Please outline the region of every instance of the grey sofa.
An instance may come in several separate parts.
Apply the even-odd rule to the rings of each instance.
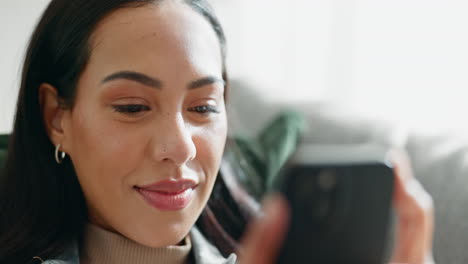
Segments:
[[[315,103],[290,105],[273,103],[264,101],[262,96],[255,93],[248,84],[234,81],[231,86],[229,102],[230,124],[231,132],[249,135],[254,135],[280,110],[286,108],[292,108],[305,114],[307,121],[307,130],[302,139],[304,142],[316,144],[335,144],[376,143],[403,148],[409,153],[415,175],[434,199],[436,224],[434,238],[434,254],[436,263],[449,264],[459,264],[468,263],[468,250],[464,247],[468,240],[468,143],[459,138],[439,134],[430,136],[406,130],[391,123],[366,118],[335,106]]]

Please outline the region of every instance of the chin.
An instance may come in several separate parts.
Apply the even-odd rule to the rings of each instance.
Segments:
[[[190,231],[191,225],[189,228],[178,227],[158,228],[158,232],[146,232],[140,236],[133,240],[140,244],[153,248],[158,248],[167,246],[180,244],[181,241],[187,236]]]
[[[138,243],[149,247],[156,248],[179,244],[187,235],[195,223],[198,215],[194,212],[199,210],[191,210],[184,211],[186,210],[167,212],[155,212],[138,214],[138,218],[129,219],[123,223],[121,234]]]

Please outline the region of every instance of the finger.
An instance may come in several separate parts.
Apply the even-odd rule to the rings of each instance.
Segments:
[[[274,263],[277,257],[286,232],[289,212],[286,202],[279,194],[266,199],[264,203],[264,214],[249,225],[242,241],[242,250],[240,253],[240,263],[247,264],[267,264]]]
[[[432,252],[432,235],[434,226],[433,205],[433,201],[430,195],[426,192],[422,186],[413,176],[410,164],[409,159],[404,152],[393,152],[391,156],[392,162],[394,166],[395,176],[394,206],[397,212],[398,217],[397,238],[394,253],[392,257],[393,262],[414,264],[433,263]]]

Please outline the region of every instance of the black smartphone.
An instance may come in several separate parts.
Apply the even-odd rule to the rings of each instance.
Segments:
[[[392,228],[393,224],[392,197],[394,186],[394,177],[392,166],[387,159],[388,152],[386,148],[373,145],[350,145],[346,146],[302,145],[282,171],[276,188],[284,195],[288,202],[291,210],[291,215],[288,232],[277,262],[291,264],[300,263],[337,264],[379,264],[388,263],[393,244]]]

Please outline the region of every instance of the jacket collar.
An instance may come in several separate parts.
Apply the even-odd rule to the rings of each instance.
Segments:
[[[209,242],[202,234],[195,225],[190,232],[192,243],[192,249],[195,259],[195,264],[235,264],[237,257],[233,252],[228,258],[224,258],[216,247]],[[80,264],[78,244],[75,242],[66,252],[57,258],[44,261],[42,264]]]
[[[191,235],[192,243],[193,248],[192,248],[195,258],[195,263],[200,264],[235,264],[237,256],[233,253],[230,254],[227,259],[222,256],[218,249],[207,240],[198,229],[199,228],[194,227],[191,231]]]

